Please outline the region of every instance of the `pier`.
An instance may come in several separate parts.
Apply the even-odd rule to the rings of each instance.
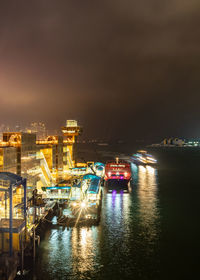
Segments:
[[[36,248],[39,244],[44,232],[47,227],[55,227],[60,226],[69,228],[70,227],[94,226],[99,224],[101,215],[102,193],[102,178],[93,174],[87,174],[74,177],[72,175],[71,180],[63,181],[54,186],[43,188],[43,194],[38,194],[36,189],[32,192],[32,197],[27,198],[26,180],[14,174],[7,172],[0,172],[1,186],[0,191],[5,193],[4,197],[4,201],[2,201],[0,225],[0,254],[1,258],[0,267],[0,275],[2,280],[11,280],[15,278],[17,271],[20,271],[20,274],[23,275],[25,264],[24,258],[30,258],[34,261],[36,254]],[[18,195],[20,189],[20,202]]]
[[[16,132],[9,132],[3,133],[3,141],[0,141],[0,253],[0,279],[5,280],[13,280],[17,273],[23,275],[26,264],[25,260],[30,259],[34,262],[37,256],[37,247],[40,243],[40,241],[48,227],[71,227],[94,226],[99,224],[101,216],[102,192],[102,184],[104,176],[104,164],[99,162],[76,162],[74,155],[74,147],[77,138],[82,130],[74,120],[68,120],[62,128],[63,136],[54,135],[48,136],[44,139],[36,139],[36,134],[32,133]]]

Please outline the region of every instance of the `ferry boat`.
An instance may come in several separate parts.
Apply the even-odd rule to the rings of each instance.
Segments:
[[[130,163],[126,162],[127,161],[120,160],[117,158],[116,157],[116,161],[111,161],[106,163],[105,168],[105,174],[104,179],[107,184],[112,181],[116,182],[117,181],[122,183],[124,182],[128,184],[131,179],[131,168]]]
[[[133,154],[133,157],[132,155],[131,159],[135,164],[144,165],[155,165],[157,164],[157,160],[150,154],[146,152],[148,151],[142,150],[138,150],[136,154]]]
[[[87,174],[83,176],[81,184],[82,195],[79,200],[74,200],[71,202],[71,206],[72,212],[74,216],[78,216],[82,219],[90,219],[88,218],[95,219],[99,219],[102,195],[101,184],[101,177],[97,176],[93,174]]]

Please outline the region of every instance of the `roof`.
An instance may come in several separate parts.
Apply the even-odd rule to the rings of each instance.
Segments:
[[[88,174],[87,174],[83,176],[83,180],[87,180],[88,179],[92,180],[95,179],[95,178],[100,180],[101,178],[100,177],[95,175],[95,174],[90,173]]]
[[[23,180],[23,179],[22,177],[10,172],[0,172],[0,180],[8,181],[12,184],[16,184],[18,182]]]
[[[94,166],[105,166],[105,164],[100,162],[96,162],[95,161]]]
[[[91,180],[89,184],[89,186],[87,190],[87,193],[98,193],[99,189],[99,184],[101,179],[100,177],[93,174],[87,174],[83,176],[83,180],[85,179],[89,179]]]
[[[25,226],[25,220],[23,219],[13,219],[13,233],[17,233],[21,232],[21,231]],[[9,219],[1,219],[0,222],[0,232],[9,232]]]
[[[91,193],[89,194],[93,193],[97,194],[99,190],[99,180],[98,179],[94,179],[94,181],[93,179],[90,185],[87,190],[87,193]]]

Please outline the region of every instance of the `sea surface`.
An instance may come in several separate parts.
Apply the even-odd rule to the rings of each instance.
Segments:
[[[106,280],[113,279],[153,279],[194,279],[199,272],[200,248],[199,244],[200,236],[200,149],[170,148],[166,149],[149,149],[159,159],[157,168],[132,165],[132,171],[133,179],[131,185],[132,192],[128,194],[103,194],[101,222],[98,226],[72,228],[68,229],[63,227],[53,228],[48,228],[37,251],[37,258],[35,267],[24,279],[45,280],[55,280],[102,279]],[[79,156],[89,160],[93,159],[102,161],[117,155],[129,155],[136,150],[120,145],[113,147],[86,147],[84,145],[79,148]]]

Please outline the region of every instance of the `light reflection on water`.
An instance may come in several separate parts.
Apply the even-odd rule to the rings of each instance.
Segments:
[[[158,207],[157,188],[157,180],[156,178],[157,174],[157,170],[154,168],[150,166],[139,166],[138,169],[138,185],[139,213],[140,223],[142,227],[143,225],[144,230],[143,235],[146,239],[147,237],[149,241],[155,241],[154,239],[159,236],[158,235],[159,211]]]
[[[99,248],[98,247],[98,229],[94,227],[90,228],[80,228],[64,229],[60,227],[59,229],[52,229],[50,234],[41,244],[40,252],[39,252],[41,259],[38,265],[38,269],[41,272],[37,273],[37,279],[42,279],[42,273],[48,275],[46,279],[66,279],[66,277],[70,277],[70,279],[85,279],[85,273],[91,272],[97,270],[99,265],[97,260]],[[39,269],[41,265],[41,269]]]
[[[84,227],[67,229],[60,227],[56,229],[51,229],[41,243],[39,251],[39,260],[37,266],[37,280],[43,280],[56,279],[60,280],[69,279],[131,279],[135,276],[139,279],[149,279],[149,275],[156,279],[155,272],[156,263],[154,249],[157,244],[159,236],[159,230],[158,226],[159,216],[157,192],[157,170],[149,166],[145,167],[141,166],[137,167],[133,165],[134,179],[131,194],[117,193],[104,194],[102,205],[102,216],[100,225],[97,227],[94,226],[89,228]]]
[[[83,276],[83,275],[89,271],[91,272],[95,270],[97,264],[95,260],[98,253],[96,249],[98,250],[97,236],[97,231],[94,227],[92,228],[74,228],[72,231],[72,251],[73,265],[73,269],[74,275],[79,274],[79,277]]]
[[[153,167],[149,166],[145,167],[141,166],[139,166],[138,171],[138,179],[139,177],[138,184],[138,190],[139,206],[141,218],[141,223],[148,225],[152,225],[157,217],[158,214],[157,209],[157,190],[156,175],[156,171]]]

